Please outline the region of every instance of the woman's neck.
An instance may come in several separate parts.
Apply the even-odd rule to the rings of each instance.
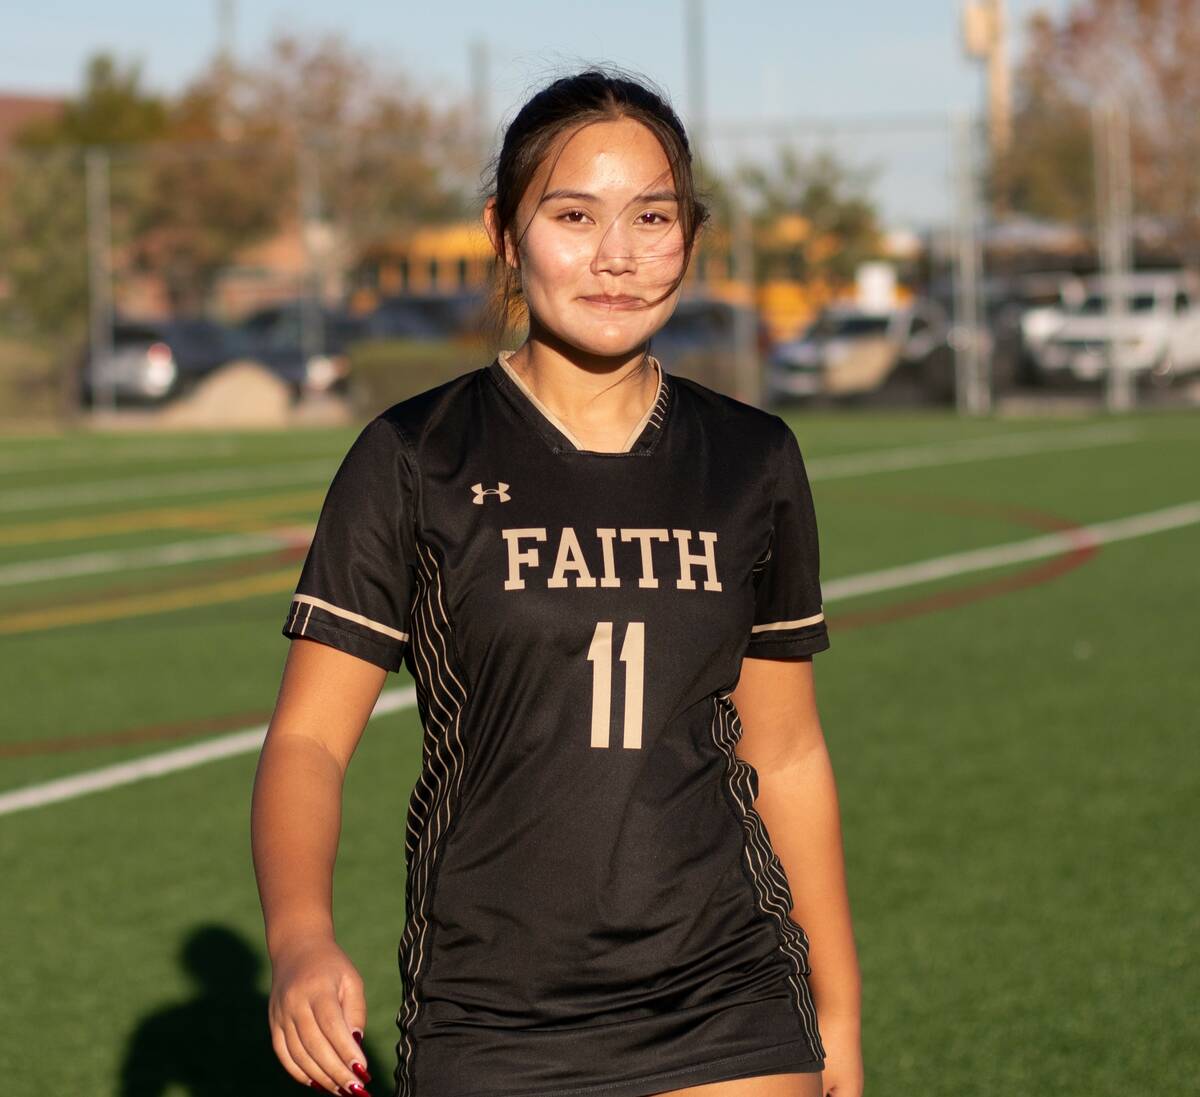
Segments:
[[[565,423],[586,448],[603,451],[620,451],[636,424],[642,420],[659,392],[659,368],[644,345],[620,359],[565,352],[550,342],[531,337],[507,357],[507,363],[539,401]]]

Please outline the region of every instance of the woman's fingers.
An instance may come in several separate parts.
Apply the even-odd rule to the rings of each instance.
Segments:
[[[303,1085],[309,1085],[310,1077],[295,1061],[288,1048],[286,1039],[282,1028],[275,1024],[270,1025],[272,1044],[277,1057],[286,1072],[296,1081]]]
[[[343,977],[341,985],[341,1010],[346,1031],[350,1038],[349,1044],[338,1044],[348,1048],[352,1070],[355,1062],[361,1063],[365,1071],[368,1066],[363,1048],[360,1042],[354,1038],[355,1031],[361,1035],[365,1030],[367,1015],[364,987],[361,978],[355,973],[348,973]],[[370,1077],[369,1072],[365,1077],[356,1070],[364,1082],[369,1081]]]
[[[324,995],[312,1001],[310,1010],[296,1018],[296,1028],[305,1049],[325,1076],[311,1075],[320,1083],[329,1078],[338,1087],[353,1093],[356,1085],[361,1087],[361,1081],[352,1070],[348,1061],[343,1059],[329,1036],[329,1030],[335,1030],[337,1025],[344,1027],[339,1006],[332,995]]]
[[[309,1046],[310,1037],[303,1032],[302,1025],[290,1020],[285,1026],[284,1032],[287,1048],[293,1060],[304,1073],[306,1082],[311,1079],[330,1092],[338,1092],[340,1084],[340,1075],[332,1075],[320,1065],[319,1061],[311,1052]],[[310,1029],[316,1027],[310,1016],[309,1023]]]
[[[365,1056],[360,1046],[354,1039],[344,1011],[345,1007],[333,996],[324,996],[313,1001],[313,1013],[333,1053],[339,1057],[344,1069],[352,1081],[366,1081],[354,1068],[355,1063],[366,1068]]]

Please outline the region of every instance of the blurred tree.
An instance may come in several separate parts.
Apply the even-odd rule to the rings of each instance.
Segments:
[[[1200,0],[1077,0],[1058,19],[1040,11],[1029,20],[1026,52],[1016,73],[1014,135],[1011,152],[1004,162],[991,166],[990,184],[1006,192],[1014,209],[1030,214],[1086,223],[1094,218],[1091,106],[1111,95],[1121,100],[1128,110],[1132,142],[1135,209],[1162,218],[1188,259],[1200,259],[1200,139],[1200,68],[1194,61],[1200,53]]]
[[[396,76],[382,72],[335,35],[310,42],[285,34],[275,37],[260,63],[238,67],[221,57],[194,81],[172,107],[170,129],[175,146],[147,161],[154,180],[138,219],[138,267],[160,273],[177,308],[196,307],[204,301],[217,275],[244,245],[280,232],[305,231],[330,250],[322,261],[341,270],[352,265],[362,244],[434,220],[462,215],[469,203],[465,179],[474,162],[465,114],[453,107],[437,112]]]
[[[310,46],[286,35],[273,42],[271,60],[253,75],[249,97],[262,117],[277,119],[292,145],[305,144],[315,152],[320,163],[322,208],[355,240],[376,239],[380,234],[462,216],[474,208],[480,168],[475,127],[464,105],[452,101],[436,107],[415,92],[402,75],[377,69],[364,54],[352,50],[336,37],[327,37]]]
[[[808,157],[786,145],[779,150],[778,160],[772,169],[743,164],[736,175],[752,196],[757,276],[787,278],[836,286],[852,281],[858,264],[879,254],[882,237],[877,214],[868,192],[877,171],[870,168],[855,169],[841,162],[831,150],[819,150]]]
[[[271,235],[285,223],[284,204],[294,196],[295,162],[279,144],[277,127],[259,118],[234,117],[227,107],[231,85],[224,83],[220,63],[191,82],[171,105],[168,140],[143,149],[138,157],[120,166],[121,171],[140,177],[139,200],[130,212],[134,228],[129,260],[134,270],[161,278],[172,309],[183,314],[202,310],[218,272],[229,263],[239,249]]]
[[[32,125],[17,137],[17,154],[0,164],[0,240],[15,313],[36,330],[77,339],[87,326],[87,244],[83,146],[105,146],[110,152],[111,225],[116,267],[161,276],[170,303],[177,312],[203,308],[216,278],[244,246],[308,225],[309,239],[328,244],[327,265],[345,269],[363,243],[433,221],[460,216],[472,207],[478,169],[466,111],[455,105],[435,109],[394,74],[384,73],[335,35],[307,42],[285,33],[276,37],[261,60],[240,67],[220,56],[172,101],[144,92],[138,64],[123,68],[105,53],[88,62],[83,88],[58,120]]]
[[[139,63],[122,68],[111,55],[100,53],[87,60],[80,96],[69,101],[59,118],[31,124],[15,136],[13,153],[0,163],[0,252],[10,289],[9,313],[14,327],[34,336],[48,337],[64,347],[79,339],[86,328],[88,287],[86,199],[83,153],[85,146],[119,147],[160,138],[166,130],[167,110],[164,100],[143,90]],[[113,206],[128,198],[117,179],[112,186]],[[121,224],[113,223],[114,240],[120,238]]]
[[[132,62],[123,68],[111,54],[99,53],[91,56],[86,63],[82,90],[78,98],[68,101],[58,119],[29,124],[19,135],[18,144],[27,148],[66,144],[83,145],[123,145],[155,140],[166,131],[167,103],[160,97],[149,93],[143,88],[140,62]]]

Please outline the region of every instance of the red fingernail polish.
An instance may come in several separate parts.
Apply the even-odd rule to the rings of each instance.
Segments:
[[[361,1083],[356,1082],[350,1084],[347,1088],[349,1089],[350,1093],[355,1095],[355,1097],[370,1097],[369,1093]]]
[[[368,1072],[364,1064],[356,1061],[351,1063],[351,1068],[358,1077],[365,1083],[371,1082],[371,1076]]]
[[[354,1029],[356,1030],[352,1030],[352,1034],[355,1040],[362,1046],[363,1042],[363,1034],[360,1030]]]

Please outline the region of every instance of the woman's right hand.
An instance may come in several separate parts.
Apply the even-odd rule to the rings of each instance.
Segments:
[[[299,1083],[333,1093],[348,1093],[368,1097],[364,1083],[370,1080],[364,1053],[354,1034],[365,1032],[366,1008],[361,977],[343,950],[326,933],[290,941],[272,954],[272,983],[268,1007],[272,1044],[283,1067]]]

